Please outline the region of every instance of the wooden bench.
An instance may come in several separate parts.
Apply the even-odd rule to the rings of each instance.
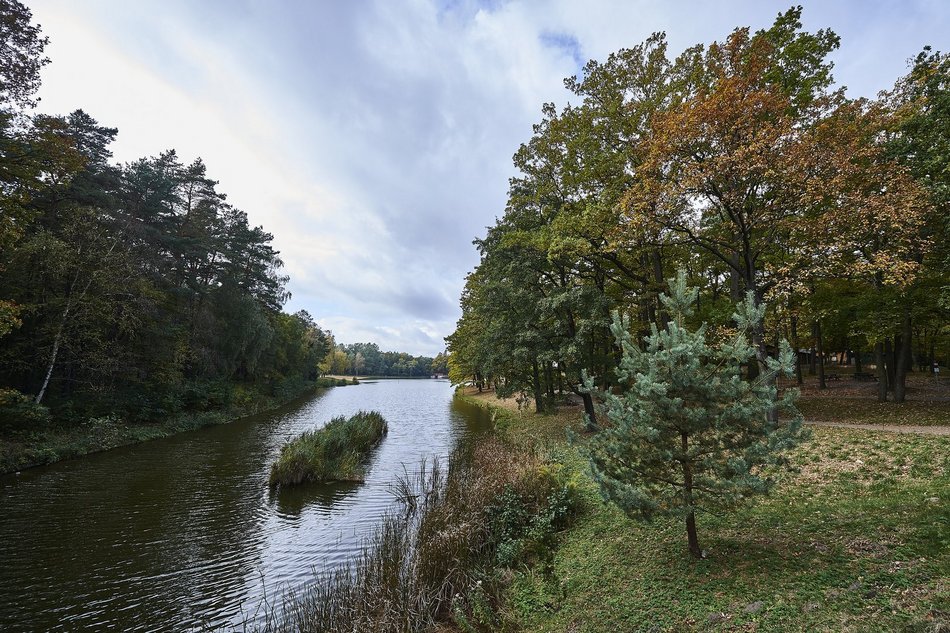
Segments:
[[[878,380],[877,376],[873,374],[865,372],[854,372],[853,379],[857,381],[863,381],[868,382],[872,381],[877,382]]]

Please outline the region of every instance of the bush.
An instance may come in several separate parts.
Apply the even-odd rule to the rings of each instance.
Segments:
[[[271,486],[290,485],[318,481],[362,481],[364,476],[364,462],[370,450],[377,445],[388,431],[388,424],[379,412],[360,412],[347,419],[342,416],[333,419],[321,429],[306,432],[284,446],[277,461],[272,466],[269,482]]]
[[[25,431],[30,432],[44,429],[50,424],[50,411],[44,406],[35,404],[32,398],[13,389],[0,388],[0,431]]]

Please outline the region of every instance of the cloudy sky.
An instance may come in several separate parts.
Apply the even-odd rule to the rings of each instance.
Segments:
[[[25,0],[51,41],[47,51],[52,63],[44,69],[40,111],[60,115],[81,107],[103,124],[120,128],[113,155],[120,163],[174,148],[185,163],[200,156],[231,202],[272,233],[291,279],[289,311],[305,308],[341,342],[375,341],[384,349],[432,355],[444,349],[443,337],[453,331],[464,277],[479,261],[471,242],[503,213],[512,154],[529,137],[543,102],[567,103],[562,78],[578,73],[584,62],[639,43],[654,31],[666,31],[673,54],[692,44],[722,39],[736,26],[766,27],[789,4],[764,0],[675,2],[566,0],[510,2],[492,0]],[[842,37],[834,74],[852,96],[872,96],[906,72],[906,62],[925,44],[950,49],[950,4],[944,0],[892,1],[806,1],[803,20],[810,31],[829,26]]]

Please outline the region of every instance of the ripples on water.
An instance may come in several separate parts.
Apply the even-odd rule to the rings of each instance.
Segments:
[[[224,629],[256,616],[265,598],[274,604],[285,590],[300,591],[319,574],[349,561],[394,502],[390,485],[405,467],[413,471],[425,457],[445,457],[459,437],[485,425],[480,409],[453,401],[451,386],[443,380],[388,380],[332,389],[278,413],[151,442],[0,478],[0,630],[34,631],[115,630],[129,631],[180,630],[200,625]],[[267,487],[268,468],[284,442],[303,431],[320,426],[336,415],[351,415],[360,409],[381,411],[389,423],[389,433],[372,458],[366,482],[303,486],[274,494]]]

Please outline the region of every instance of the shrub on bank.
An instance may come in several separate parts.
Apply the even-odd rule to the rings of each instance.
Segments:
[[[496,631],[503,625],[500,602],[511,573],[506,569],[549,555],[555,534],[566,526],[578,507],[574,487],[561,470],[552,467],[533,453],[517,448],[490,436],[481,436],[467,449],[454,452],[446,474],[438,463],[398,482],[397,493],[406,511],[388,516],[352,567],[346,568],[317,583],[306,595],[289,598],[283,605],[283,616],[266,623],[265,630],[317,632],[375,631],[379,633],[433,630],[446,623],[465,631]]]
[[[379,412],[360,412],[347,419],[342,416],[333,419],[321,429],[306,432],[284,446],[277,461],[272,466],[269,482],[271,486],[290,485],[318,481],[362,481],[364,476],[364,462],[369,451],[379,443],[388,430],[388,424]]]
[[[347,380],[342,378],[326,377],[321,377],[316,380],[315,386],[319,388],[324,388],[345,386],[359,383],[355,377],[351,380]]]

